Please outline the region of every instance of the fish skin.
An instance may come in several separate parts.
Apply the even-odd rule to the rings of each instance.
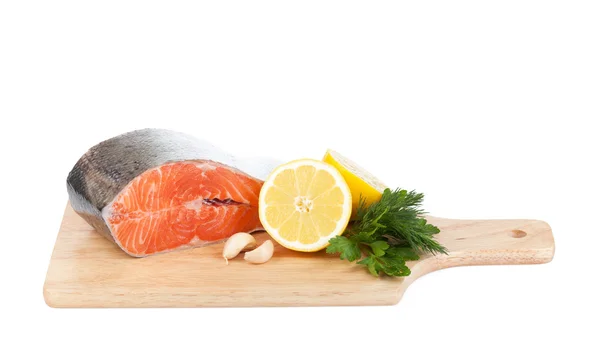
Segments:
[[[172,162],[202,160],[209,160],[235,168],[254,178],[264,180],[273,169],[282,162],[272,158],[245,159],[237,158],[209,143],[187,134],[170,130],[148,128],[125,133],[103,141],[89,149],[77,162],[69,173],[67,179],[67,190],[72,208],[100,234],[111,241],[116,242],[102,215],[102,210],[113,201],[120,192],[132,181],[147,170]]]

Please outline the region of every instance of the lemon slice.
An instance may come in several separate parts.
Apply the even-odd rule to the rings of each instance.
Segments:
[[[259,197],[259,216],[264,228],[275,241],[289,249],[306,252],[312,252],[320,250],[326,247],[332,237],[342,234],[349,222],[352,209],[352,199],[350,190],[340,172],[330,165],[321,161],[308,159],[301,159],[284,164],[275,169],[264,182]]]
[[[353,215],[355,215],[361,195],[365,200],[366,205],[379,201],[383,192],[387,186],[380,180],[356,163],[340,154],[332,150],[327,150],[325,155],[323,161],[335,167],[343,176],[350,189],[353,201]]]

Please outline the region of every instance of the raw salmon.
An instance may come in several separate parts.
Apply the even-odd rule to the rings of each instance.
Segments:
[[[70,202],[76,212],[105,237],[113,241],[129,255],[139,257],[171,251],[217,243],[238,232],[250,232],[262,229],[258,214],[258,196],[264,179],[279,162],[271,159],[254,159],[240,160],[222,151],[210,144],[185,134],[163,129],[145,129],[131,132],[109,139],[93,147],[79,159],[67,178],[67,186]]]

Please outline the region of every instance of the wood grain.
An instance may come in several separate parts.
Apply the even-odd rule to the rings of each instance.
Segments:
[[[437,239],[449,249],[449,256],[427,256],[409,264],[413,274],[405,278],[372,277],[364,268],[351,264],[323,251],[309,254],[292,251],[277,245],[272,259],[263,265],[247,264],[240,255],[226,265],[221,256],[222,244],[142,258],[130,258],[114,244],[99,235],[67,205],[64,217],[50,262],[44,287],[44,298],[49,307],[76,307],[213,307],[391,305],[398,302],[409,285],[416,279],[432,271],[455,266],[503,264],[536,264],[550,262],[554,254],[554,242],[551,229],[546,222],[535,220],[454,220],[431,217],[428,219],[442,230]],[[255,235],[260,242],[269,236],[263,232]]]

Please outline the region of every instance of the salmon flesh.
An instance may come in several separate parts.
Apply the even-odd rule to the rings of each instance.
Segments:
[[[68,175],[67,186],[70,203],[74,210],[102,235],[116,243],[123,251],[132,256],[139,257],[217,243],[238,232],[250,232],[262,229],[258,214],[258,199],[263,180],[279,163],[271,159],[238,159],[203,141],[182,133],[160,129],[145,129],[126,133],[99,143],[82,156]]]

